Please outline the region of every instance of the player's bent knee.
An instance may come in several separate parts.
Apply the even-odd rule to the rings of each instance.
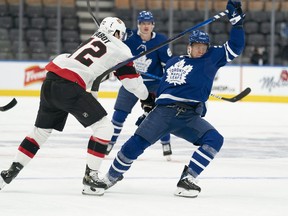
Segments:
[[[223,144],[224,140],[223,136],[216,130],[214,129],[206,132],[197,142],[197,144],[203,145],[207,145],[211,147],[216,151],[219,152]]]
[[[132,160],[138,159],[136,158],[143,153],[145,149],[151,145],[151,144],[140,136],[138,135],[134,135],[122,146],[121,151],[126,157]]]
[[[90,126],[92,128],[93,132],[93,136],[102,139],[106,140],[110,140],[113,134],[114,130],[113,124],[111,122],[106,115],[102,119],[95,123]]]
[[[28,137],[33,138],[38,144],[40,146],[47,141],[48,137],[51,135],[52,131],[52,129],[44,129],[36,127],[35,126],[29,135],[28,133]]]

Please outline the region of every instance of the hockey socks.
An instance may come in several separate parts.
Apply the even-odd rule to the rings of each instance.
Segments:
[[[104,140],[93,136],[91,136],[88,144],[87,155],[87,163],[89,167],[90,168],[94,170],[99,170],[107,149],[108,140]]]
[[[32,138],[28,137],[26,137],[22,142],[19,147],[18,150],[24,154],[32,159],[36,154],[40,147],[38,143]]]

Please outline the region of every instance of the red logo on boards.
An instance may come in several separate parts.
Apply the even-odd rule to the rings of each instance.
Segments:
[[[36,65],[25,69],[25,75],[24,86],[27,86],[31,84],[39,82],[43,82],[43,81],[46,77],[47,70],[46,72],[45,68],[41,68],[40,66]]]
[[[281,80],[284,81],[288,81],[288,71],[287,70],[283,70],[281,73]]]

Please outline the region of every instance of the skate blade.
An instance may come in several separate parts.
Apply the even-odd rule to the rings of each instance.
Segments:
[[[84,185],[84,188],[82,190],[82,194],[85,195],[90,195],[99,196],[103,196],[105,192],[105,189],[103,188],[96,188]]]
[[[183,188],[179,188],[179,186],[174,193],[175,196],[187,197],[192,198],[196,198],[198,196],[199,192],[200,191],[194,190],[187,190]]]
[[[0,177],[0,190],[2,190],[6,184],[6,182],[2,179],[4,178]]]

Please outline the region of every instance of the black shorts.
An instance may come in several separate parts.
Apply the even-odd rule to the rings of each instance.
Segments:
[[[46,78],[43,83],[41,89],[40,104],[35,125],[36,127],[50,129],[55,129],[59,131],[62,131],[64,127],[69,113],[73,115],[84,127],[90,126],[104,117],[108,114],[98,101],[89,93],[81,87],[76,83],[66,80],[51,72],[48,72]]]

